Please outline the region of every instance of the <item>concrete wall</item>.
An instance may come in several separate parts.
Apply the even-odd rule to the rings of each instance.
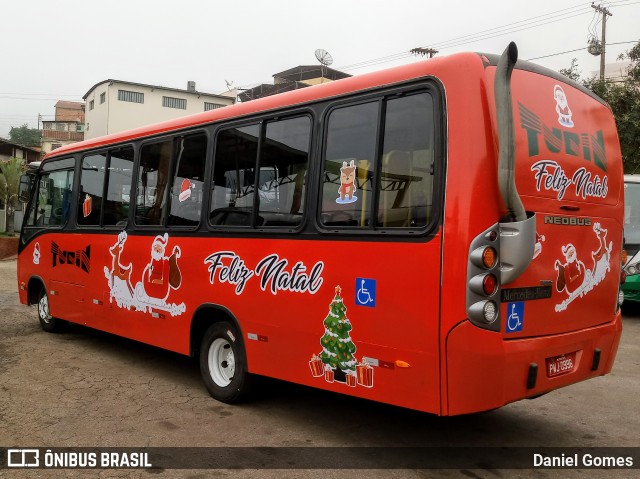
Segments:
[[[205,94],[197,92],[191,93],[184,90],[173,90],[142,85],[113,82],[101,84],[92,91],[86,98],[87,105],[86,112],[85,139],[89,139],[138,127],[203,112],[205,102],[227,105],[233,104],[233,98]],[[118,90],[122,90],[144,94],[144,104],[118,100]],[[163,107],[163,96],[182,99],[186,99],[186,109]],[[106,103],[100,104],[100,96],[102,92],[106,93]],[[90,109],[90,100],[94,100],[94,108]]]

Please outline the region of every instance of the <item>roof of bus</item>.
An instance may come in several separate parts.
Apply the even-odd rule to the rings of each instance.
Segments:
[[[462,63],[477,62],[480,58],[490,65],[495,66],[499,56],[479,53],[459,53],[452,55],[427,59],[406,65],[351,77],[292,91],[287,92],[204,112],[83,141],[61,147],[46,155],[43,161],[75,152],[101,147],[159,134],[207,124],[229,118],[240,118],[250,114],[310,103],[316,101],[354,92],[424,77],[440,70],[443,65],[455,63],[458,68]],[[525,61],[519,60],[515,68],[532,71],[557,78],[576,87],[602,101],[591,92],[556,72]]]

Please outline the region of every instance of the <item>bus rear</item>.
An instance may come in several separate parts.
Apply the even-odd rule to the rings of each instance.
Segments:
[[[551,72],[520,61],[511,74],[510,88],[503,92],[498,89],[500,69],[497,59],[484,57],[489,115],[492,119],[492,134],[500,146],[500,155],[512,155],[511,166],[496,159],[499,176],[507,179],[497,187],[502,193],[496,204],[507,213],[492,224],[490,213],[485,216],[486,228],[473,232],[468,253],[466,300],[468,320],[455,325],[444,337],[447,365],[447,414],[458,414],[497,407],[522,398],[534,397],[565,385],[610,372],[621,334],[620,295],[623,207],[623,183],[622,160],[613,116],[608,106],[588,91]],[[511,105],[500,105],[501,97],[511,96]],[[521,218],[515,219],[519,206]]]

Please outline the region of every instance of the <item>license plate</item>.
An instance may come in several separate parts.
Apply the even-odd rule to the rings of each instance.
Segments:
[[[553,377],[568,373],[574,370],[575,365],[576,353],[575,352],[567,354],[546,359],[547,371],[547,377]]]

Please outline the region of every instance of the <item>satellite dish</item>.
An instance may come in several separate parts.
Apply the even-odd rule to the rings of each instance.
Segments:
[[[315,55],[318,61],[324,66],[328,66],[332,64],[333,63],[333,59],[332,57],[326,50],[322,49],[318,49],[315,51]]]

